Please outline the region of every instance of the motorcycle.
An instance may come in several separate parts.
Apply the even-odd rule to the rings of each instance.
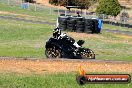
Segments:
[[[49,38],[50,39],[46,42],[45,49],[45,54],[47,58],[63,58],[78,59],[95,59],[95,55],[93,51],[91,49],[87,48],[83,48],[82,45],[83,45],[85,41],[84,40],[80,40],[77,42],[71,37],[69,36],[65,33],[61,33],[60,30],[61,29],[57,28],[54,30],[58,30],[60,31],[58,31],[54,33],[53,32],[53,37]]]

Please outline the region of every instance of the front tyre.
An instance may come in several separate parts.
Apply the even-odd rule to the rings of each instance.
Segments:
[[[50,48],[46,48],[45,53],[46,57],[49,58],[61,58],[61,51],[60,50],[55,48],[56,47],[48,47]]]
[[[83,52],[82,50],[81,55],[82,59],[95,59],[95,55],[93,51],[90,49],[83,49]]]

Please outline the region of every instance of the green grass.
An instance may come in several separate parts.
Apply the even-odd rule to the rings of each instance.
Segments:
[[[43,24],[36,24],[18,21],[8,20],[1,19],[0,22],[0,56],[17,57],[28,57],[45,58],[44,51],[44,45],[46,41],[52,34],[52,32],[53,26],[51,26]],[[131,37],[127,37],[125,38],[120,35],[117,36],[116,34],[110,33],[103,31],[102,34],[98,35],[94,34],[93,37],[88,37],[82,38],[74,36],[70,36],[77,40],[82,39],[86,41],[84,45],[86,47],[90,48],[94,51],[96,55],[96,59],[119,60],[132,60],[132,39]],[[5,11],[13,13],[19,14],[21,15],[17,15],[7,14],[6,15],[11,16],[11,15],[18,18],[22,18],[30,20],[35,20],[39,21],[41,19],[42,21],[55,22],[57,15],[53,14],[49,14],[49,9],[47,8],[43,9],[46,11],[39,11],[35,12],[35,11],[31,9],[32,10],[21,9],[20,6],[12,6],[4,4],[0,4],[0,11]],[[108,25],[103,24],[103,29],[109,29],[114,30],[118,29],[124,31],[128,30],[131,31],[131,29],[127,29],[123,27],[120,27]],[[24,15],[28,15],[30,16],[26,16]],[[0,15],[4,15],[5,14],[2,14]],[[24,16],[21,16],[23,14]]]
[[[103,27],[101,28],[106,29],[114,30],[127,31],[131,31],[132,33],[132,28],[123,27],[119,26],[116,26],[108,24],[103,24]]]
[[[55,27],[43,24],[36,24],[11,20],[0,19],[0,56],[13,57],[28,57],[45,58],[44,51],[44,46],[46,41],[52,34],[52,29]],[[34,74],[27,75],[12,73],[7,74],[5,73],[0,73],[0,88],[132,88],[132,84],[90,84],[82,86],[79,86],[76,82],[76,78],[75,73],[73,73],[47,74],[38,75]],[[104,31],[103,30],[102,34],[96,35],[98,34],[95,34],[90,37],[88,37],[92,35],[89,35],[86,37],[79,37],[72,35],[70,36],[72,37],[76,39],[76,40],[83,39],[86,41],[84,45],[84,46],[92,49],[97,55],[96,54],[96,59],[119,60],[127,60],[132,61],[132,39],[129,35],[124,37],[121,35],[117,35],[112,33],[108,33]],[[35,18],[37,19],[31,18],[24,18],[27,19],[39,20],[39,17],[43,18],[42,20],[48,21],[51,22],[55,22],[56,16],[48,14],[48,9],[47,12],[35,12],[32,10],[28,11],[16,6],[9,6],[4,4],[0,4],[0,11],[6,11],[15,13],[20,14],[24,14],[37,17]],[[114,26],[103,25],[104,30],[107,26],[113,30],[118,28]],[[123,27],[121,30],[125,30]]]
[[[69,73],[65,74],[67,73],[52,74],[36,75],[23,75],[19,74],[19,75],[11,73],[12,74],[0,74],[0,88],[131,88],[132,86],[131,82],[130,84],[88,84],[81,86],[77,84],[76,79],[76,75],[72,73]]]
[[[44,46],[47,39],[51,36],[52,36],[52,31],[54,27],[43,24],[36,24],[23,22],[10,20],[1,19],[0,22],[0,56],[13,57],[22,57],[45,58],[44,50]],[[76,39],[77,40],[82,39],[86,41],[84,45],[84,46],[89,48],[93,50],[97,55],[96,55],[96,59],[102,60],[100,59],[114,60],[132,60],[132,52],[131,54],[132,46],[132,38],[128,36],[124,37],[121,36],[123,35],[117,35],[112,33],[108,33],[104,31],[103,30],[102,34],[97,35],[99,34],[90,35],[93,37],[87,37],[89,36],[83,38],[74,36],[75,35],[69,35],[72,37]]]
[[[32,19],[34,18],[30,17],[29,16],[34,16],[35,20],[38,20],[36,19],[40,20],[40,19],[44,21],[52,22],[56,22],[56,19],[58,15],[56,15],[58,14],[53,11],[54,9],[53,7],[51,15],[50,12],[49,14],[50,10],[48,7],[45,7],[41,8],[43,7],[38,7],[38,11],[34,11],[34,8],[31,4],[30,10],[24,9],[23,9],[19,6],[13,6],[5,4],[0,3],[0,11],[5,11],[10,12],[16,14],[14,13],[18,14],[27,15],[30,15],[27,17],[25,16],[26,17],[22,17],[20,18]],[[14,15],[17,17],[19,16]],[[10,15],[9,13],[8,15]]]
[[[89,47],[94,50],[96,54],[99,54],[95,56],[98,58],[96,59],[100,59],[113,60],[132,60],[131,49],[132,51],[132,44],[130,43],[132,40],[132,38],[129,39],[120,37],[119,35],[117,38],[116,34],[103,32],[102,34],[97,37],[99,38],[84,39],[88,42],[86,42],[86,47]]]
[[[21,57],[44,57],[44,45],[49,36],[51,35],[53,27],[51,26],[46,25],[42,24],[36,24],[21,22],[17,21],[5,20],[1,19],[0,22],[0,56],[4,56]]]

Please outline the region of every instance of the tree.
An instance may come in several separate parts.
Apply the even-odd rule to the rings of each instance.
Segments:
[[[95,1],[97,0],[49,0],[50,5],[51,4],[65,6],[65,5],[74,6],[80,6],[87,9],[91,4],[91,2]]]
[[[99,0],[99,5],[96,10],[96,13],[100,14],[104,14],[109,15],[116,16],[120,13],[121,9],[121,7],[118,1],[119,0]]]
[[[22,1],[31,3],[35,3],[35,0],[22,0]]]
[[[51,4],[58,5],[59,4],[59,0],[49,0],[50,5]]]
[[[90,5],[91,5],[90,0],[78,0],[77,5],[83,7],[83,8],[88,9]]]

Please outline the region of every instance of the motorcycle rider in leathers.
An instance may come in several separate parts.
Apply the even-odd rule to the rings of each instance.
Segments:
[[[77,48],[78,48],[82,47],[78,45],[77,42],[74,41],[73,43],[71,40],[75,40],[74,39],[68,36],[67,35],[66,33],[62,33],[60,29],[60,27],[59,29],[58,27],[54,29],[53,32],[53,38],[60,39],[65,38],[70,42]]]

